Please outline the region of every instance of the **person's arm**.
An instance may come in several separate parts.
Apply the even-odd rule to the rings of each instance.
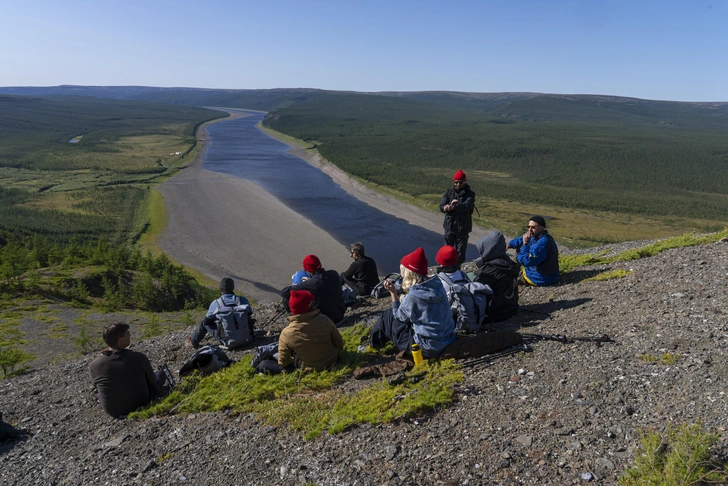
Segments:
[[[464,212],[470,213],[474,210],[475,204],[475,195],[473,191],[466,191],[466,192],[462,199],[458,198],[458,203],[453,209],[454,211],[463,213]]]
[[[355,273],[358,269],[359,265],[357,260],[355,260],[350,266],[343,274],[344,279],[352,280]]]
[[[218,303],[217,299],[213,301],[212,301],[210,305],[206,314],[206,318],[211,319],[209,318],[213,318],[215,312],[218,308]]]
[[[147,386],[152,397],[158,392],[157,385],[156,377],[154,371],[150,362],[146,355],[140,353],[142,360],[142,365],[146,380]]]
[[[338,349],[343,349],[344,345],[343,339],[339,331],[332,322],[331,322],[333,330],[331,335],[332,337],[332,342],[334,346]]]
[[[523,239],[522,237],[518,237],[509,241],[506,248],[519,250],[523,244]]]
[[[536,241],[532,241],[528,244],[526,244],[521,247],[517,256],[519,263],[525,267],[533,267],[539,265],[546,259],[547,253],[547,238],[542,238]]]
[[[290,365],[293,361],[293,350],[290,346],[287,336],[284,329],[279,338],[278,357],[278,362],[280,366],[286,367]]]
[[[439,206],[441,212],[445,213],[451,210],[450,203],[451,201],[449,195],[449,190],[447,190],[442,197]]]

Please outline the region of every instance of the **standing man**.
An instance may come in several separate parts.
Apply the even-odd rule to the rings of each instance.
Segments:
[[[150,402],[158,393],[165,381],[164,373],[160,371],[154,371],[149,360],[144,354],[126,349],[130,346],[131,340],[128,323],[115,323],[105,328],[103,332],[103,338],[109,348],[101,352],[101,356],[92,361],[89,366],[92,382],[97,391],[101,406],[106,413],[116,418],[121,417]]]
[[[348,269],[340,275],[342,285],[347,285],[360,296],[369,296],[371,291],[379,282],[378,270],[375,262],[372,258],[365,255],[364,246],[359,242],[351,244],[351,257],[354,260]]]
[[[456,249],[458,254],[457,266],[458,270],[465,260],[469,234],[472,229],[472,216],[475,206],[475,194],[470,188],[466,181],[466,175],[462,170],[458,170],[453,176],[453,186],[444,193],[439,206],[441,212],[446,213],[443,225],[445,245],[452,246]]]
[[[534,286],[548,286],[557,282],[559,275],[558,248],[555,241],[547,231],[545,219],[541,216],[535,215],[529,219],[527,232],[521,237],[515,238],[508,243],[507,247],[518,251],[517,260],[523,267],[519,283]]]

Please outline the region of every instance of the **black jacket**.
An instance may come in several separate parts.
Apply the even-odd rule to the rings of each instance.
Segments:
[[[475,206],[475,194],[470,188],[468,184],[464,184],[462,188],[458,189],[451,187],[444,193],[439,206],[441,212],[446,214],[443,224],[445,233],[462,234],[467,234],[471,232],[472,228],[472,216]],[[458,203],[455,208],[448,211],[444,211],[444,206],[448,205],[453,199],[457,199]]]
[[[328,270],[320,269],[313,273],[310,278],[300,284],[286,287],[280,292],[286,309],[290,311],[288,304],[291,290],[308,290],[314,294],[317,308],[325,315],[331,319],[335,324],[340,322],[343,318],[346,310],[341,287],[340,278],[337,272],[333,270]]]
[[[350,265],[350,267],[341,275],[343,282],[352,282],[355,286],[354,290],[361,296],[368,296],[374,286],[376,286],[379,282],[378,270],[374,260],[368,256],[362,255]]]

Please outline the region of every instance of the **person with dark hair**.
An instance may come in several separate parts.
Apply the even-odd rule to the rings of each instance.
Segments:
[[[321,371],[331,368],[339,360],[339,351],[343,349],[343,338],[333,322],[316,308],[314,295],[310,291],[293,289],[290,293],[288,305],[291,314],[288,318],[289,324],[281,332],[278,342],[277,354],[260,361],[256,366],[258,371],[263,373],[274,374],[293,371],[298,368],[307,371]]]
[[[160,371],[155,372],[149,360],[144,354],[126,349],[130,346],[131,340],[128,323],[116,323],[106,327],[103,332],[103,339],[109,347],[90,363],[89,368],[92,381],[97,392],[101,406],[106,413],[116,418],[124,416],[138,408],[147,404],[156,396],[166,380],[164,373]]]
[[[221,297],[211,302],[205,317],[194,330],[188,342],[194,349],[198,348],[203,338],[209,333],[221,341],[226,341],[229,337],[219,335],[220,331],[218,328],[216,315],[219,308],[224,307],[235,307],[244,305],[248,305],[248,323],[252,326],[253,321],[251,308],[249,302],[245,297],[234,294],[235,287],[234,280],[228,277],[225,277],[220,280],[219,287],[221,293]]]
[[[290,292],[293,290],[306,290],[311,292],[315,297],[316,306],[320,311],[324,315],[331,319],[334,323],[338,323],[343,320],[346,309],[343,297],[339,274],[333,270],[325,270],[317,256],[310,254],[303,259],[303,268],[309,278],[296,285],[289,286],[282,289],[280,293],[283,302],[287,310],[290,298]]]
[[[375,261],[371,258],[365,255],[364,246],[359,242],[351,244],[350,249],[351,256],[354,260],[348,269],[340,275],[341,279],[341,285],[346,285],[356,292],[360,296],[368,296],[373,288],[379,283],[379,279],[377,267]]]
[[[469,234],[472,230],[472,214],[475,208],[475,194],[467,183],[465,173],[459,169],[453,176],[453,187],[446,190],[441,199],[439,207],[441,212],[446,214],[443,224],[445,245],[452,246],[457,250],[458,258],[457,265],[458,269],[465,260]]]
[[[519,308],[518,300],[519,296],[518,289],[519,264],[513,261],[506,253],[507,248],[504,236],[498,231],[491,231],[481,238],[476,244],[480,257],[475,260],[476,266],[475,281],[489,286],[493,292],[489,314],[486,320],[494,322],[501,321],[517,313]]]
[[[401,300],[397,294],[395,285],[387,279],[383,285],[390,293],[392,301],[392,308],[384,311],[379,317],[370,334],[370,344],[374,349],[383,347],[387,342],[392,341],[399,351],[410,351],[413,343],[418,344],[425,358],[436,358],[450,344],[455,340],[455,327],[450,305],[441,279],[436,276],[427,279],[428,263],[422,247],[403,257],[400,263],[400,272],[403,277],[401,289],[407,293]]]
[[[548,286],[557,282],[559,275],[558,248],[556,242],[546,229],[546,223],[544,218],[538,215],[534,215],[529,218],[528,229],[522,237],[515,238],[508,243],[508,248],[517,250],[517,260],[523,267],[519,280],[519,284],[535,286]]]

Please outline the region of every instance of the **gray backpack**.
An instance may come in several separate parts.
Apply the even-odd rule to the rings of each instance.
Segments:
[[[478,282],[456,283],[444,272],[440,272],[438,275],[442,280],[448,295],[455,322],[456,331],[470,332],[474,333],[480,331],[481,327],[487,316],[489,303],[493,293],[489,286],[483,284]]]
[[[218,307],[213,315],[216,321],[217,327],[217,332],[213,334],[218,341],[224,346],[231,350],[253,342],[254,338],[253,320],[251,316],[252,310],[248,304],[232,305],[226,305],[220,297],[217,301]]]
[[[395,284],[396,294],[402,294],[401,286],[403,279],[401,275],[397,273],[392,273],[387,275],[384,279],[373,288],[370,294],[371,297],[379,299],[387,297],[390,295],[389,291],[384,288],[384,282],[389,279]]]

